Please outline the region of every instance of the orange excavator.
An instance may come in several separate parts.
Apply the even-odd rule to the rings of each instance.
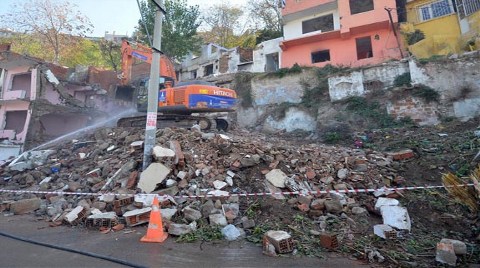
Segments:
[[[160,76],[157,123],[161,127],[177,125],[191,126],[193,124],[199,124],[203,130],[214,128],[225,130],[228,128],[228,122],[223,113],[220,117],[218,113],[234,111],[237,98],[236,92],[231,89],[217,87],[213,84],[203,81],[177,82],[177,79],[173,63],[167,56],[161,54],[160,63]],[[125,40],[123,40],[121,49],[122,53],[122,69],[121,82],[123,86],[133,85],[132,76],[132,72],[136,61],[148,63],[152,63],[152,49],[143,45]],[[148,100],[148,78],[139,83],[137,82],[135,87],[137,99],[137,111],[146,113]],[[124,118],[118,121],[117,126],[129,127],[136,126],[141,127],[145,126],[146,115]],[[202,115],[191,115],[193,114],[204,114]]]

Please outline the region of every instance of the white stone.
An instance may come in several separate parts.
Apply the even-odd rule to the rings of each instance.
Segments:
[[[227,185],[227,183],[222,181],[217,180],[213,182],[214,188],[218,190],[220,190],[226,187]]]
[[[391,226],[383,224],[376,224],[378,225],[374,225],[374,234],[384,239],[388,239],[387,238],[385,234],[387,232],[395,231],[394,230]]]
[[[173,150],[159,146],[155,146],[153,149],[153,155],[155,159],[171,158],[175,157],[175,153]]]
[[[239,231],[234,225],[230,224],[222,228],[221,232],[225,238],[225,239],[229,241],[233,241],[239,238],[241,235],[240,231]]]
[[[339,171],[338,169],[337,176],[340,179],[344,179],[346,178],[348,174],[348,170],[346,169],[340,169]]]
[[[227,176],[232,177],[233,178],[236,174],[232,171],[228,170],[227,172]]]
[[[52,178],[50,177],[46,177],[38,184],[40,185],[45,184],[50,182]]]
[[[179,171],[177,175],[177,179],[178,178],[182,180],[185,179],[188,174],[186,173],[188,172],[183,171]]]
[[[177,184],[177,181],[172,179],[168,179],[166,182],[166,187],[168,188],[173,186]]]
[[[220,137],[225,140],[230,140],[230,136],[229,138],[228,136],[223,134],[219,134]]]
[[[94,208],[92,210],[91,208],[90,214],[94,215],[103,213],[99,210],[100,209]]]
[[[114,145],[109,146],[106,150],[107,150],[107,152],[113,151],[116,147],[115,145]]]
[[[137,186],[139,188],[143,191],[147,193],[150,193],[155,190],[155,189],[159,183],[163,182],[168,175],[172,171],[161,163],[152,163],[146,170],[141,173],[140,179]]]
[[[400,204],[398,200],[391,198],[385,198],[382,197],[378,198],[376,203],[375,205],[375,209],[379,211],[382,206],[398,206]]]
[[[288,178],[286,174],[282,171],[279,169],[274,169],[272,170],[266,174],[266,179],[274,186],[280,188],[285,188],[285,182]]]
[[[86,153],[79,153],[79,157],[80,159],[84,159],[86,157]]]
[[[368,211],[364,208],[358,207],[353,207],[352,210],[352,214],[358,215],[361,214],[366,214],[367,212]]]
[[[231,188],[233,185],[233,181],[232,177],[230,177],[228,176],[225,180],[225,181]]]
[[[145,141],[137,141],[133,142],[129,145],[134,148],[141,147],[143,146],[144,142]]]
[[[397,206],[382,206],[380,209],[383,219],[383,223],[402,230],[406,230],[410,231],[411,229],[411,223],[409,215],[407,209],[403,207]]]

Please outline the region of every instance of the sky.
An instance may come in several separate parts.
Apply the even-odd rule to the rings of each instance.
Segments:
[[[116,34],[125,34],[130,36],[133,32],[135,27],[138,23],[140,16],[136,0],[66,0],[72,2],[73,2],[78,6],[78,10],[83,14],[88,17],[94,26],[94,32],[88,36],[99,37],[103,37],[107,30],[111,34],[114,30]],[[0,15],[8,13],[10,12],[12,3],[33,2],[33,0],[0,0]],[[199,5],[201,10],[208,9],[208,7],[222,2],[222,0],[187,0],[188,5]],[[247,0],[226,0],[229,4],[232,3],[239,6],[246,4]]]

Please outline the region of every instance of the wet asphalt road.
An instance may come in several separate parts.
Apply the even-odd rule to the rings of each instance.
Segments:
[[[347,259],[332,253],[325,259],[302,257],[269,257],[262,254],[262,249],[246,241],[230,242],[223,241],[215,243],[175,243],[174,238],[170,237],[162,244],[140,243],[140,239],[146,232],[146,226],[103,234],[98,231],[75,227],[62,226],[58,227],[49,227],[47,222],[37,221],[32,215],[14,216],[6,216],[0,215],[0,231],[5,233],[59,246],[93,253],[114,258],[145,267],[350,267],[365,267],[360,262]],[[18,241],[0,235],[0,267],[127,267],[122,265],[104,260]]]

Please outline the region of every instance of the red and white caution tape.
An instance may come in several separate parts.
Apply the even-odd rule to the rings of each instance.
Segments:
[[[440,185],[434,186],[418,186],[396,187],[392,187],[388,188],[386,187],[375,189],[362,189],[328,190],[306,191],[279,192],[275,193],[270,192],[252,193],[229,193],[220,191],[215,194],[193,195],[172,196],[176,199],[198,199],[216,197],[253,197],[276,196],[315,195],[335,193],[341,194],[352,193],[367,193],[379,191],[391,192],[430,189],[465,187],[475,186],[475,184],[461,184],[463,185],[449,186]],[[112,195],[120,197],[143,196],[152,196],[156,195],[160,197],[168,197],[168,195],[156,194],[133,194],[111,193],[88,193],[74,192],[52,191],[15,190],[0,189],[0,193],[31,194],[38,194],[45,195],[49,194],[54,195],[66,195],[89,196],[95,196]]]

